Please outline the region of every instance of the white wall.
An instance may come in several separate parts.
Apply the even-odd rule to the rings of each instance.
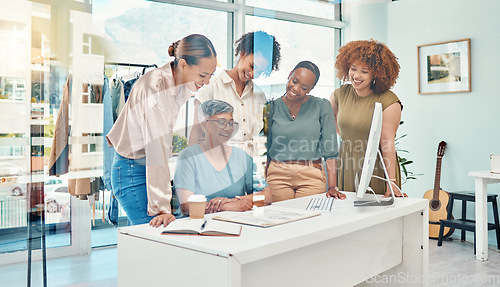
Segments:
[[[346,43],[353,40],[368,40],[372,38],[382,42],[387,42],[387,3],[391,0],[348,0],[343,3],[343,21],[346,25],[343,31],[343,35],[342,40]]]
[[[439,0],[404,0],[387,4],[387,43],[399,59],[401,67],[400,78],[394,90],[404,103],[403,119],[405,123],[400,130],[408,135],[404,142],[404,147],[411,151],[410,157],[415,160],[412,170],[425,174],[406,186],[406,191],[414,196],[420,196],[424,191],[433,187],[437,148],[438,143],[442,140],[446,141],[448,148],[443,159],[441,185],[446,191],[473,190],[474,180],[467,176],[468,170],[489,170],[489,154],[500,153],[500,91],[494,75],[500,65],[500,58],[492,52],[500,45],[498,31],[500,20],[497,13],[500,9],[500,1],[479,0],[473,1]],[[471,84],[472,92],[447,94],[425,95],[418,95],[417,68],[417,45],[471,37]],[[491,190],[500,190],[500,186],[491,185]]]
[[[500,46],[500,39],[498,32],[500,21],[498,14],[500,10],[500,1],[481,0],[471,1],[443,0],[399,0],[401,1],[374,4],[386,6],[386,21],[376,21],[369,9],[362,9],[369,14],[365,17],[359,16],[363,25],[352,23],[350,33],[345,38],[360,36],[366,38],[370,35],[384,35],[378,30],[385,29],[386,43],[399,59],[401,70],[399,79],[393,90],[400,98],[404,105],[402,119],[406,122],[399,129],[398,134],[409,134],[402,142],[403,148],[410,151],[408,158],[415,161],[409,168],[413,171],[422,175],[404,185],[404,191],[414,197],[422,197],[425,191],[433,188],[438,143],[443,140],[448,142],[442,164],[441,188],[447,191],[474,190],[474,180],[466,174],[474,170],[489,170],[489,154],[500,154],[500,93],[496,76],[500,62],[500,58],[496,51]],[[418,95],[417,45],[460,39],[471,38],[471,66],[472,92],[447,94]],[[489,192],[500,193],[500,184],[489,186]],[[494,243],[494,234],[490,232],[490,244]],[[473,209],[471,205],[468,213],[473,217]],[[371,25],[365,21],[373,18]],[[458,215],[459,207],[454,212]],[[350,17],[351,23],[355,17]]]

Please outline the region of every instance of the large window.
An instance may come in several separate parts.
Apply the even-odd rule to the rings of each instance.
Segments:
[[[96,4],[94,8],[94,15],[104,20],[106,35],[106,41],[109,51],[105,61],[128,63],[164,65],[173,59],[168,55],[168,47],[174,42],[190,34],[202,34],[208,37],[214,45],[218,54],[218,66],[227,67],[227,29],[228,13],[191,7],[146,1],[131,1],[135,3],[130,9],[124,9],[126,4],[120,5],[123,13],[115,16],[106,9],[107,6]]]

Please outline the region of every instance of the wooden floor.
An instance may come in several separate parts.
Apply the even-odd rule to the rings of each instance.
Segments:
[[[473,244],[469,242],[461,242],[459,238],[452,241],[444,241],[441,247],[437,247],[437,240],[430,240],[429,264],[430,286],[434,287],[443,286],[460,286],[473,287],[500,286],[500,251],[494,246],[490,246],[488,253],[490,260],[483,262],[477,261],[473,252]]]
[[[498,250],[490,246],[489,253],[489,260],[485,262],[478,262],[473,254],[473,247],[471,243],[458,240],[443,242],[443,247],[436,247],[437,240],[430,240],[430,286],[469,286],[473,287],[484,286],[500,286],[500,254]],[[47,264],[48,274],[48,286],[95,287],[108,287],[117,286],[117,255],[116,248],[95,249],[89,256],[73,256],[48,260]],[[27,286],[27,263],[22,263],[4,266],[0,265],[0,286]],[[40,262],[35,262],[32,266],[32,286],[42,286],[42,266]],[[393,284],[390,286],[403,286],[400,284]]]

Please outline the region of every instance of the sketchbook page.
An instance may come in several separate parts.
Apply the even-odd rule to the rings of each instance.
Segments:
[[[197,219],[193,220],[194,219],[185,218],[187,219],[182,219],[176,220],[170,223],[162,230],[162,234],[199,234],[201,231],[201,227],[205,220],[201,219]]]
[[[213,219],[238,223],[263,227],[268,227],[304,219],[320,215],[321,212],[290,208],[271,206],[265,206],[263,207],[259,207],[249,211],[243,212],[229,212],[229,211],[218,213]]]

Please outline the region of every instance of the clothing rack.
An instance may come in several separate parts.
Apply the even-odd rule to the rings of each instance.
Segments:
[[[123,66],[128,67],[143,67],[143,69],[142,74],[144,75],[147,68],[157,68],[159,67],[155,64],[136,64],[132,63],[116,62],[105,62],[105,65]]]

